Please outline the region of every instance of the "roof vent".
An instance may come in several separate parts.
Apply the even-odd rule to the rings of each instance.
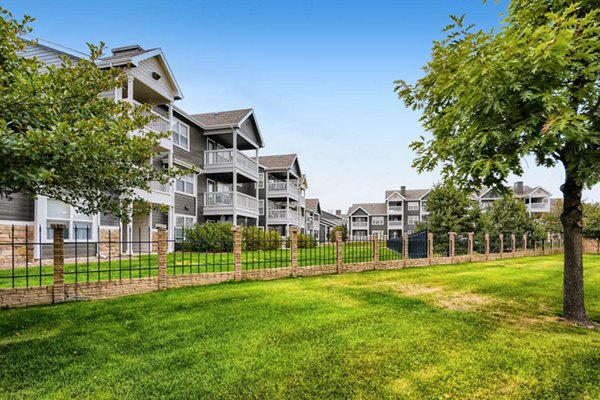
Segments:
[[[140,46],[136,44],[132,45],[121,47],[111,49],[113,56],[127,54],[129,53],[136,54],[144,51],[144,49]]]

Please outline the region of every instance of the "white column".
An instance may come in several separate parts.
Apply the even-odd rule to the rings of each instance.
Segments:
[[[238,226],[237,219],[237,132],[234,128],[233,133],[233,222],[234,226]]]
[[[256,147],[255,152],[256,166],[258,181],[256,184],[256,192],[257,208],[257,212],[256,225],[258,228],[259,224],[260,215],[258,212],[258,207],[260,199],[260,194],[259,196],[260,188],[259,190],[260,173],[260,169],[258,165],[259,157],[259,149],[257,148]],[[267,210],[266,197],[264,207],[265,218],[266,218]],[[264,182],[265,188],[266,191],[266,181]]]
[[[133,76],[128,76],[127,79],[127,99],[131,101],[133,101],[133,96],[134,80]]]
[[[287,170],[286,175],[286,200],[287,204],[286,209],[286,237],[289,237],[289,230],[290,224],[289,226],[290,214],[290,209],[289,211],[290,205],[289,189],[290,181],[290,177],[289,170]]]

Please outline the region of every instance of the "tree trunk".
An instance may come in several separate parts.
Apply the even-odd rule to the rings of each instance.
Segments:
[[[574,179],[570,177],[567,171],[564,185],[561,187],[564,197],[563,211],[561,216],[564,232],[564,253],[563,308],[564,317],[568,320],[578,323],[586,325],[590,324],[587,317],[584,301],[583,268],[582,233],[582,186],[576,183]]]

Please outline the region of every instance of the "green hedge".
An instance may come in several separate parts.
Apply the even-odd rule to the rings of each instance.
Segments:
[[[206,223],[202,224],[197,224],[185,230],[185,239],[183,243],[183,248],[185,251],[208,252],[229,252],[233,251],[233,235],[231,223]]]
[[[281,235],[277,232],[273,230],[263,230],[255,226],[249,226],[242,229],[242,243],[243,249],[248,251],[267,250],[273,250],[281,248],[282,240]]]

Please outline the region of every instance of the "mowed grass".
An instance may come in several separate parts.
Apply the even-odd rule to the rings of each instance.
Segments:
[[[561,321],[562,257],[557,255],[480,263],[257,282],[230,283],[211,286],[177,289],[105,301],[64,303],[59,305],[0,311],[0,398],[93,399],[113,398],[136,399],[350,399],[600,399],[600,331],[581,328]],[[587,308],[591,318],[600,322],[600,256],[585,256]]]
[[[84,256],[78,258],[78,263],[67,263],[64,268],[65,272],[65,283],[88,282],[150,277],[158,275],[157,265],[158,259],[156,255],[138,255],[115,257],[111,261],[89,260]],[[173,275],[200,273],[225,272],[233,271],[234,264],[233,253],[203,253],[184,251],[167,254],[167,273]],[[23,267],[0,269],[0,288],[48,285],[53,285],[53,267],[48,265],[41,266],[34,264],[27,268]],[[291,262],[290,249],[279,249],[264,251],[243,251],[242,256],[242,270],[289,267]],[[314,248],[298,249],[298,266],[332,265],[336,263],[336,245],[326,244]],[[370,262],[373,257],[371,243],[348,243],[343,246],[343,260],[347,263]],[[381,261],[401,259],[401,254],[381,246],[379,252]]]

